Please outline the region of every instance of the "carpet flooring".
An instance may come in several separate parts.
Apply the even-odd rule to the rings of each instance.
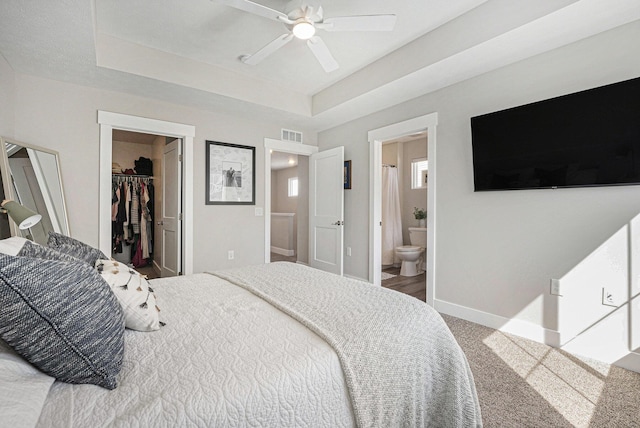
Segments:
[[[586,427],[629,428],[640,427],[640,374],[600,362],[578,357],[552,347],[449,316],[442,315],[466,355],[473,373],[480,402],[485,427],[537,427]]]

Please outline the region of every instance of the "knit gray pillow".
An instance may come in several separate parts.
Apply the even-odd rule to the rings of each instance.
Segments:
[[[66,262],[75,264],[85,261],[80,259],[59,251],[50,247],[45,246],[26,240],[17,255],[23,257],[39,258],[42,259]]]
[[[124,350],[124,317],[119,303],[107,284],[93,268],[83,263],[73,263],[26,257],[17,257],[0,254],[0,337],[25,359],[45,373],[62,381],[70,383],[92,383],[112,390],[117,386],[116,377],[121,368]]]
[[[110,259],[99,250],[73,238],[51,231],[50,230],[47,246],[82,260],[89,264],[93,268],[97,259]]]

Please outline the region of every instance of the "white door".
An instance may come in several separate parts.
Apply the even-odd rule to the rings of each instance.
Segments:
[[[181,191],[182,186],[181,159],[181,141],[177,139],[165,146],[163,155],[162,170],[162,187],[161,220],[158,226],[162,228],[160,247],[161,247],[161,277],[176,276],[181,274]]]
[[[309,262],[311,267],[342,275],[343,269],[344,181],[344,147],[339,147],[310,155],[310,167],[309,178],[310,182],[309,207]]]

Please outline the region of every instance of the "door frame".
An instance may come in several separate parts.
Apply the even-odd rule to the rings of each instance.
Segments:
[[[264,212],[265,222],[265,263],[270,263],[271,241],[271,157],[270,152],[271,150],[279,152],[301,155],[302,156],[309,156],[319,151],[318,147],[268,138],[264,138],[265,156],[264,155],[265,163],[265,175],[264,179],[265,185],[265,208]]]
[[[388,140],[402,136],[419,132],[427,131],[429,170],[428,190],[427,243],[427,264],[426,285],[427,304],[433,306],[434,302],[436,287],[435,263],[436,259],[436,221],[437,217],[436,196],[436,131],[438,120],[438,113],[432,113],[368,131],[368,139],[370,146],[370,197],[369,268],[369,281],[378,286],[381,285],[381,189],[382,142]]]
[[[182,139],[183,151],[182,222],[182,274],[193,274],[193,258],[194,254],[193,243],[193,175],[194,171],[193,161],[195,126],[129,115],[98,110],[98,122],[100,126],[100,149],[99,163],[100,178],[99,185],[99,248],[106,254],[111,254],[111,184],[112,162],[112,130],[117,129],[172,137]]]

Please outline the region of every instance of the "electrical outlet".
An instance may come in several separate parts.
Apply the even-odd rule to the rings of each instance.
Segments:
[[[255,210],[255,216],[263,216],[263,208],[261,207],[256,207]]]
[[[616,302],[614,294],[610,291],[608,291],[604,286],[602,289],[602,304],[604,305],[616,307],[618,306]]]
[[[550,284],[550,294],[558,296],[562,296],[560,284],[560,280],[556,279],[551,279]]]
[[[233,260],[234,258],[234,252],[233,250],[229,250],[228,253],[228,260]]]

